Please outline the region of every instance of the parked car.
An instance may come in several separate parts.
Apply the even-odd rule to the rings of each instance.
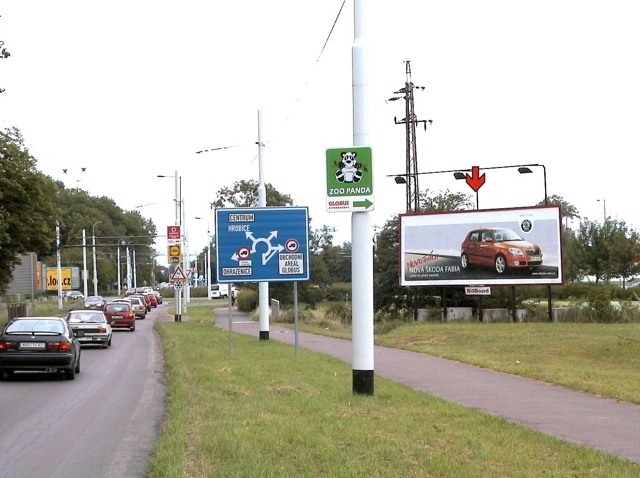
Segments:
[[[78,339],[83,337],[83,331],[72,331],[63,317],[21,317],[11,320],[0,334],[0,379],[19,371],[52,371],[64,373],[66,379],[73,380],[80,369],[81,348]]]
[[[106,303],[105,299],[101,296],[88,296],[84,301],[84,305],[85,309],[92,309],[103,310]]]
[[[71,300],[80,299],[84,299],[84,295],[79,291],[75,291],[71,290],[73,291],[67,291],[64,295],[64,297]]]
[[[112,302],[117,302],[124,301],[130,303],[134,312],[135,316],[145,320],[147,311],[146,305],[143,298],[138,297],[131,296],[121,299],[117,299]]]
[[[119,301],[115,301],[107,304],[105,308],[104,313],[112,329],[119,328],[128,328],[131,332],[135,331],[136,326],[135,325],[136,316],[131,303],[127,300],[121,300]]]
[[[538,245],[527,241],[510,229],[502,228],[482,228],[470,231],[461,246],[461,265],[464,270],[473,265],[492,267],[499,274],[504,274],[509,269],[518,269],[540,267],[543,262],[543,253]]]
[[[84,333],[82,337],[78,337],[78,341],[83,345],[101,345],[103,349],[111,346],[112,336],[112,328],[102,310],[71,310],[66,317],[67,322],[72,330],[80,330]]]

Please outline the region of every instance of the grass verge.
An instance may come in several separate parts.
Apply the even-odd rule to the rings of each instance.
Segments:
[[[234,335],[234,357],[228,357],[228,333],[212,325],[211,307],[189,307],[189,314],[182,323],[166,322],[155,325],[163,341],[168,383],[168,414],[151,461],[149,477],[315,477],[396,476],[464,477],[615,476],[640,476],[640,466],[581,447],[575,446],[488,415],[452,404],[376,376],[375,397],[353,396],[350,364],[302,348],[299,358],[293,358],[291,346],[276,341],[262,342],[253,337],[240,334]]]

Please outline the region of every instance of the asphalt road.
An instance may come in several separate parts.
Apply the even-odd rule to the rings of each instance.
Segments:
[[[0,384],[0,476],[16,478],[27,477],[57,477],[76,478],[97,477],[124,478],[145,476],[147,465],[164,416],[165,391],[163,362],[159,338],[153,333],[153,323],[163,317],[167,305],[162,305],[152,310],[145,320],[136,320],[136,332],[114,330],[111,348],[83,347],[81,355],[81,373],[71,382],[61,376],[43,373],[19,373]]]

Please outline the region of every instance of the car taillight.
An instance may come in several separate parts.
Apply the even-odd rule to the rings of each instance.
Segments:
[[[67,342],[51,342],[47,343],[47,350],[50,351],[66,351],[71,350],[71,343]]]
[[[98,329],[98,333],[106,333],[106,328],[104,327],[99,327]]]
[[[16,349],[17,347],[17,342],[9,341],[3,341],[5,342],[0,342],[0,352],[8,350]]]

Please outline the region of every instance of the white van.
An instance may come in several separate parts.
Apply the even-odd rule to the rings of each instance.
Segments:
[[[229,297],[230,291],[233,287],[229,284],[223,283],[225,284],[212,284],[211,287],[209,297],[211,299],[223,298],[225,299]]]

